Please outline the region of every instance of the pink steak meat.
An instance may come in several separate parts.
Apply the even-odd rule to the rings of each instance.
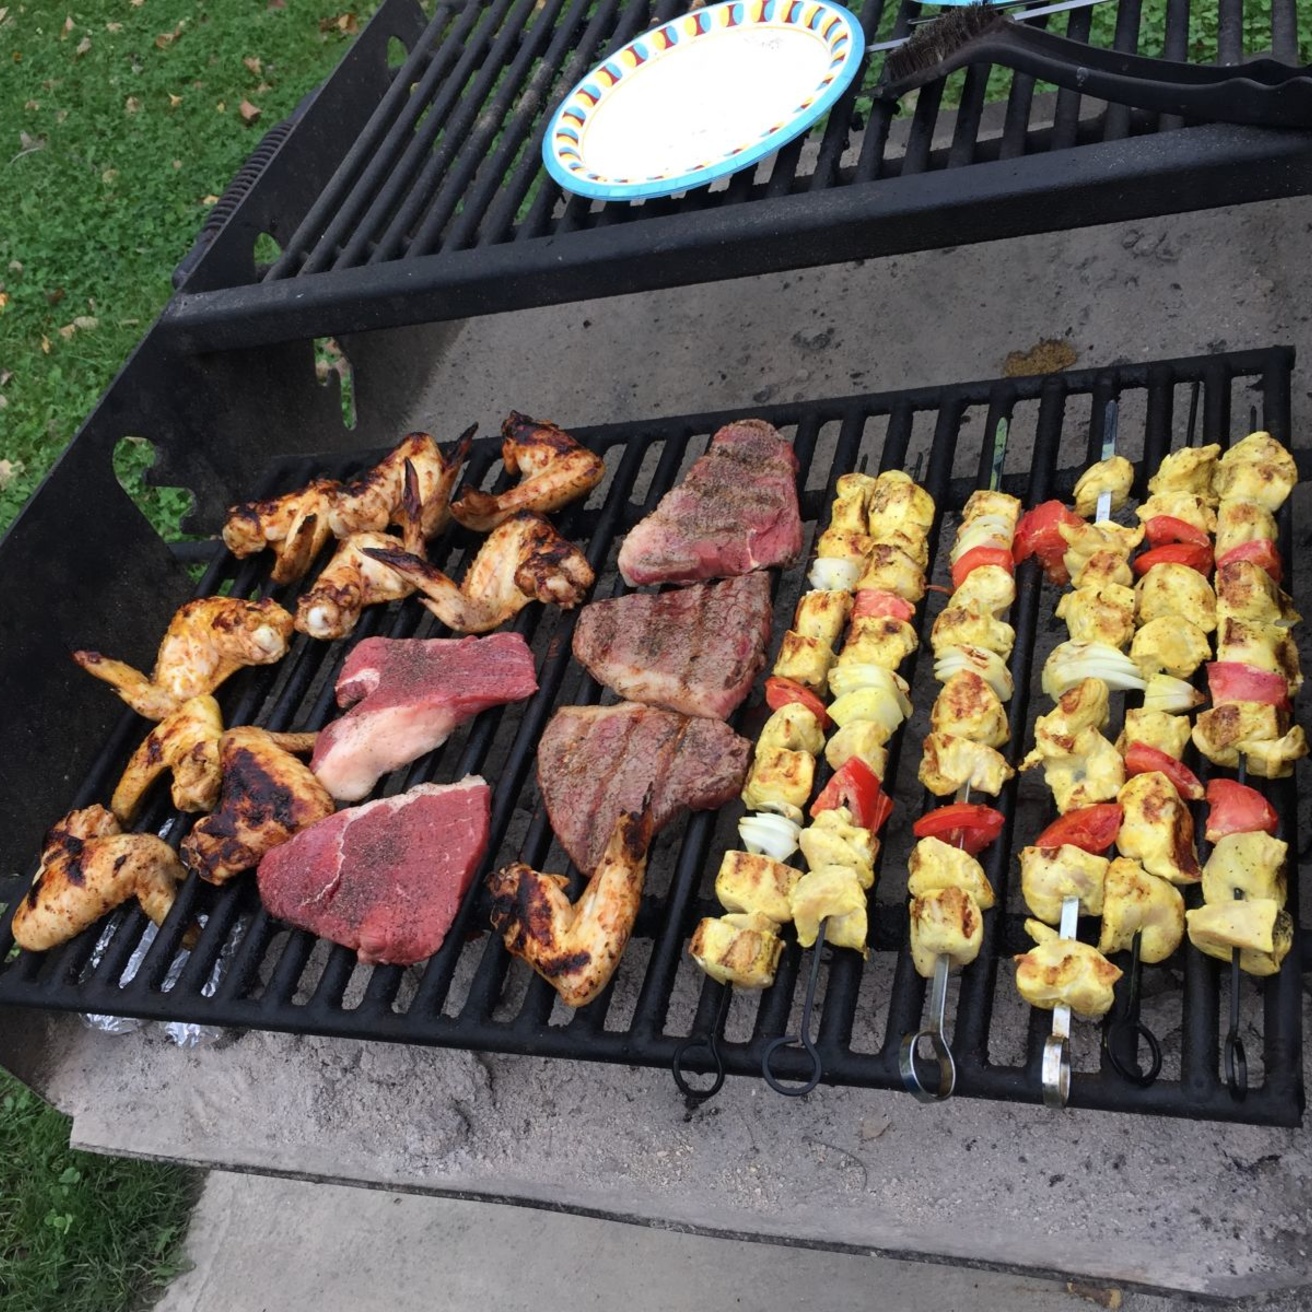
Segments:
[[[384,774],[410,762],[441,745],[459,724],[489,707],[526,698],[538,690],[532,654],[522,635],[506,633],[457,639],[403,639],[369,638],[356,645],[345,662],[336,686],[338,704],[351,709],[319,733],[310,768],[338,802],[364,799]]]
[[[753,747],[720,720],[687,716],[643,705],[622,703],[612,706],[562,707],[545,729],[538,748],[538,779],[552,827],[576,866],[590,875],[601,859],[620,813],[641,811],[650,791],[654,832],[684,809],[701,810],[717,808],[740,792]]]
[[[343,810],[304,829],[261,859],[257,874],[260,895],[269,913],[281,920],[357,951],[360,962],[409,965],[426,959],[439,949],[488,846],[491,792],[482,777],[471,776],[454,785],[421,784],[407,793]]]
[[[763,662],[772,624],[769,576],[759,572],[718,582],[697,584],[657,594],[634,594],[589,604],[581,613],[573,637],[573,654],[596,679],[630,700],[657,705],[689,715],[725,718],[742,702]]]
[[[624,541],[618,556],[619,571],[629,585],[682,582],[741,575],[767,566],[794,564],[802,550],[802,530],[796,488],[797,459],[791,445],[767,422],[748,418],[723,427],[714,436],[706,453],[692,465],[682,483],[665,495],[651,514],[637,524]]]

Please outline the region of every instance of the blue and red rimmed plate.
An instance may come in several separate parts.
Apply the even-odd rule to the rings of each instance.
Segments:
[[[752,165],[798,135],[827,112],[858,71],[866,42],[853,14],[828,0],[730,0],[680,16],[634,39],[595,68],[569,94],[552,118],[542,151],[550,176],[572,193],[605,200],[634,200],[679,193]]]

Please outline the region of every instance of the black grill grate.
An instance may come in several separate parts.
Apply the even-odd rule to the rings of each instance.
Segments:
[[[439,5],[427,24],[411,0],[388,0],[311,107],[292,140],[191,274],[167,316],[196,348],[456,317],[1128,218],[1307,191],[1312,143],[1305,134],[1187,126],[1178,119],[1103,104],[1069,91],[1039,92],[1032,77],[979,66],[923,90],[903,118],[872,97],[884,56],[868,53],[859,76],[823,121],[754,169],[685,195],[638,204],[592,202],[564,193],[541,166],[541,149],[551,112],[576,81],[621,44],[688,8],[685,0],[502,0]],[[1041,20],[1074,39],[1145,54],[1233,63],[1265,50],[1292,64],[1298,63],[1295,0],[1271,0],[1244,22],[1241,0],[1192,5],[1201,32],[1215,16],[1214,50],[1190,42],[1190,6],[1171,0],[1159,25],[1141,21],[1140,0],[1108,1]],[[906,35],[922,7],[909,0],[854,3],[868,41]],[[253,250],[261,230],[281,244],[279,257],[257,270]],[[399,68],[387,65],[388,38],[400,39],[409,53]]]
[[[737,804],[671,825],[657,840],[635,934],[615,982],[597,1002],[573,1015],[487,931],[487,899],[480,874],[441,950],[421,968],[362,967],[351,952],[281,926],[261,910],[251,875],[219,891],[191,877],[131,982],[120,981],[148,923],[136,908],[117,912],[107,946],[100,926],[46,955],[17,952],[0,920],[0,1003],[646,1065],[667,1066],[680,1039],[714,1025],[722,994],[686,957],[686,942],[699,916],[718,913],[711,888],[722,850],[736,844]],[[1003,485],[1029,502],[1069,493],[1081,466],[1098,452],[1104,402],[1121,402],[1121,451],[1150,468],[1184,439],[1191,383],[1202,384],[1201,440],[1225,442],[1247,430],[1250,405],[1274,434],[1289,443],[1291,350],[1273,350],[773,407],[757,411],[792,437],[799,457],[808,546],[823,526],[837,476],[858,466],[915,469],[938,503],[936,578],[943,577],[953,517],[990,466],[984,438],[1006,416],[1012,431]],[[1253,1086],[1242,1103],[1229,1097],[1219,1072],[1219,1006],[1227,972],[1186,945],[1166,966],[1145,968],[1146,1013],[1167,1049],[1163,1077],[1146,1090],[1128,1083],[1099,1055],[1097,1027],[1077,1025],[1071,1105],[1262,1123],[1298,1124],[1303,1104],[1298,953],[1269,981],[1243,980]],[[829,952],[823,978],[818,1040],[827,1083],[900,1088],[896,1055],[902,1035],[919,1028],[926,990],[906,952],[905,862],[911,823],[927,802],[916,781],[919,739],[935,687],[923,649],[910,674],[917,711],[889,765],[889,784],[898,803],[880,862],[868,962],[849,951]],[[493,786],[492,849],[483,872],[510,859],[564,871],[533,780],[534,744],[556,705],[599,700],[602,692],[569,657],[574,616],[532,605],[515,622],[536,653],[541,690],[530,702],[483,713],[432,755],[384,782],[387,793],[483,770]],[[1042,826],[1048,803],[1040,782],[1028,776],[1010,783],[999,801],[1008,825],[985,861],[1000,907],[987,915],[981,957],[952,988],[949,1016],[961,1095],[1039,1102],[1039,1058],[1050,1017],[1020,1004],[1005,957],[1027,947],[1012,857]],[[585,505],[561,512],[560,529],[583,545],[599,575],[598,597],[623,589],[613,566],[619,539],[673,483],[730,414],[709,414],[581,430],[579,436],[607,458],[607,478]],[[333,715],[332,683],[347,647],[298,637],[281,666],[243,671],[221,691],[227,721],[287,729],[316,728]],[[775,985],[762,995],[734,995],[721,1049],[730,1073],[756,1075],[766,1042],[796,1028],[803,954],[790,942]],[[1017,760],[1046,701],[1032,693],[1041,657],[1060,636],[1050,618],[1056,595],[1035,574],[1017,598],[1011,760]],[[75,804],[105,799],[144,725],[127,714],[107,743]],[[413,601],[367,611],[356,635],[436,636],[441,628]],[[213,561],[196,592],[269,593],[261,561],[238,562],[225,555]],[[369,463],[369,456],[282,462],[252,494],[284,490],[324,471],[346,476]],[[186,824],[158,788],[139,826],[180,842]],[[458,575],[477,539],[458,532],[437,544],[439,564]],[[200,913],[207,922],[179,979],[162,987],[187,926]],[[495,442],[477,442],[467,478],[489,486],[499,473]],[[804,584],[804,564],[778,579],[776,613],[780,630]],[[1291,841],[1296,797],[1293,779],[1269,786]],[[765,717],[758,688],[735,722],[751,736]],[[784,1078],[806,1076],[800,1054],[780,1054],[774,1068]],[[221,953],[228,967],[212,996],[203,989]],[[1293,561],[1289,507],[1281,527],[1286,561]],[[1297,881],[1290,879],[1290,909],[1297,923]]]

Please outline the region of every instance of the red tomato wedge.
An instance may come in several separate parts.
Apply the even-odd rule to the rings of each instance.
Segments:
[[[1246,561],[1257,565],[1270,575],[1275,583],[1281,584],[1283,576],[1282,561],[1274,542],[1268,539],[1255,539],[1238,544],[1216,559],[1217,567],[1237,561]]]
[[[1192,543],[1204,546],[1210,545],[1210,538],[1206,531],[1177,517],[1166,515],[1151,517],[1145,524],[1145,530],[1148,541],[1155,546],[1172,543]]]
[[[1159,772],[1167,776],[1182,798],[1199,801],[1204,795],[1203,786],[1196,776],[1180,761],[1156,748],[1142,742],[1131,742],[1124,753],[1126,775],[1131,776],[1151,772]]]
[[[1037,557],[1047,577],[1054,583],[1063,585],[1069,582],[1069,575],[1062,561],[1068,546],[1058,527],[1063,523],[1073,526],[1083,521],[1059,500],[1049,500],[1027,511],[1018,522],[1013,544],[1014,561],[1019,564],[1033,555]]]
[[[1259,669],[1241,662],[1208,662],[1206,666],[1209,690],[1214,705],[1238,702],[1257,702],[1284,707],[1289,705],[1289,685],[1284,675]]]
[[[854,604],[851,616],[853,620],[861,618],[872,617],[878,618],[889,617],[908,622],[913,619],[915,612],[914,605],[898,595],[883,589],[858,589],[854,596]]]
[[[1190,542],[1177,542],[1156,547],[1140,555],[1132,562],[1135,572],[1141,576],[1155,565],[1167,563],[1183,564],[1207,576],[1211,571],[1213,563],[1212,552],[1209,546]]]
[[[810,810],[812,818],[826,810],[845,806],[852,812],[854,825],[877,833],[892,812],[893,802],[882,791],[880,779],[860,757],[852,757],[833,775],[812,804]]]
[[[780,676],[770,676],[765,682],[765,695],[767,704],[772,711],[778,710],[789,704],[796,703],[811,711],[816,717],[822,728],[827,728],[831,723],[825,706],[818,696],[801,684],[791,679]]]
[[[952,580],[954,589],[959,588],[970,572],[977,568],[988,565],[996,565],[1005,568],[1008,573],[1014,573],[1014,562],[1012,552],[1004,548],[996,547],[980,546],[965,552],[952,566]]]
[[[986,805],[971,803],[953,803],[935,809],[917,820],[912,827],[916,838],[935,837],[952,846],[958,846],[973,857],[996,840],[1004,825],[1004,817],[1000,811]]]
[[[1065,813],[1045,829],[1034,842],[1035,847],[1058,847],[1068,844],[1094,854],[1102,854],[1116,841],[1124,816],[1123,808],[1117,803],[1099,803]]]
[[[1253,788],[1228,779],[1213,778],[1206,785],[1206,797],[1209,807],[1204,836],[1211,843],[1228,834],[1263,831],[1273,835],[1278,827],[1278,814],[1262,794]]]

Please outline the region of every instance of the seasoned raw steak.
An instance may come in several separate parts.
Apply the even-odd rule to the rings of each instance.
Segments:
[[[596,679],[630,700],[662,706],[688,715],[726,718],[743,700],[763,663],[771,626],[769,575],[759,572],[718,582],[698,584],[657,594],[633,594],[590,604],[581,612],[573,639],[573,653]]]
[[[407,793],[343,810],[308,827],[261,859],[257,874],[260,895],[270,915],[357,951],[360,962],[408,965],[428,958],[439,948],[488,845],[491,792],[482,777],[471,776],[454,785],[421,784]]]
[[[663,497],[654,512],[638,523],[625,539],[618,556],[619,571],[629,585],[691,581],[741,575],[762,567],[794,563],[801,554],[802,534],[796,487],[797,460],[792,448],[770,424],[750,418],[725,426],[715,434],[706,453],[692,465],[682,483]]]
[[[654,832],[683,808],[702,810],[718,807],[740,792],[751,754],[751,744],[719,720],[686,716],[631,702],[612,706],[561,707],[544,731],[538,749],[538,779],[553,829],[575,864],[590,875],[601,859],[620,813],[641,811],[650,788]]]
[[[459,724],[489,707],[531,696],[537,689],[533,657],[521,634],[505,633],[482,638],[440,639],[406,639],[368,638],[358,644],[345,661],[336,686],[338,704],[351,709],[319,733],[310,768],[337,801],[358,801],[367,796],[381,776],[440,746]]]

